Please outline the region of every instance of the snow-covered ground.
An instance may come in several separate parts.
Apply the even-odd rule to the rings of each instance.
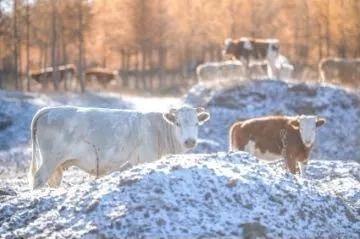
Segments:
[[[121,173],[117,172],[95,181],[78,182],[70,187],[67,182],[57,190],[43,189],[35,193],[24,188],[24,180],[18,179],[22,185],[19,189],[20,193],[4,197],[0,206],[0,234],[5,238],[34,237],[39,238],[50,237],[57,238],[79,237],[100,238],[207,238],[212,237],[278,238],[358,238],[360,230],[359,213],[354,206],[358,204],[360,186],[358,182],[359,170],[354,163],[332,162],[317,162],[310,170],[310,175],[317,175],[313,180],[299,179],[287,173],[281,168],[259,163],[256,159],[246,153],[220,153],[207,155],[174,155],[154,163],[137,166]],[[65,175],[65,180],[69,180],[69,175]],[[355,195],[349,194],[350,189]]]
[[[232,237],[254,238],[263,236],[269,238],[360,238],[360,96],[340,88],[330,86],[297,84],[266,80],[246,82],[218,87],[199,85],[193,87],[184,99],[188,104],[205,106],[211,112],[211,120],[200,128],[200,143],[194,152],[212,154],[194,154],[170,156],[159,161],[112,174],[97,180],[73,167],[65,173],[63,183],[59,189],[29,190],[25,173],[31,157],[29,130],[31,119],[36,111],[43,106],[67,104],[83,106],[135,109],[150,111],[162,111],[181,103],[181,99],[125,96],[108,93],[88,93],[81,95],[66,93],[47,95],[0,91],[0,238],[45,238],[52,237],[65,238],[134,237],[157,238]],[[315,114],[327,117],[327,124],[320,129],[306,179],[287,174],[280,164],[262,164],[247,153],[226,153],[228,136],[227,132],[230,125],[237,119],[270,114],[287,114],[294,115],[302,113]]]

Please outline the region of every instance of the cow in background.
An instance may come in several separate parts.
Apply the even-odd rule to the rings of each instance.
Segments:
[[[96,81],[100,84],[105,88],[110,82],[116,78],[117,73],[116,71],[112,71],[108,69],[104,68],[94,67],[95,68],[90,68],[85,71],[86,80],[89,81]]]
[[[223,51],[223,55],[230,55],[234,58],[241,61],[245,62],[245,64],[249,69],[249,64],[254,61],[259,62],[267,62],[268,66],[268,77],[273,77],[275,73],[275,61],[279,54],[279,49],[280,45],[278,39],[260,39],[243,37],[237,40],[229,39],[225,39],[225,45]]]
[[[199,82],[210,82],[228,80],[237,80],[243,77],[244,75],[245,69],[241,61],[225,61],[223,62],[210,62],[199,65],[196,70],[197,76]]]
[[[46,88],[49,82],[53,76],[53,71],[54,73],[53,67],[48,67],[35,71],[30,71],[30,77],[37,82],[41,84],[44,89],[44,87]],[[67,86],[67,82],[72,80],[76,73],[76,69],[75,65],[71,64],[66,64],[68,65],[62,65],[58,66],[58,71],[60,76],[59,80],[60,80],[59,84],[60,82],[64,81],[64,87],[66,90]]]
[[[335,58],[326,58],[321,60],[318,67],[319,69],[319,74],[322,82],[337,82],[350,85],[360,86],[360,58],[353,59]]]

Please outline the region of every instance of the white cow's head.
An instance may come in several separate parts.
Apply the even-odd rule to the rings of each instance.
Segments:
[[[315,116],[300,115],[302,116],[299,116],[295,119],[290,122],[291,125],[294,129],[299,130],[302,141],[306,147],[311,147],[313,144],[315,140],[316,132],[316,128],[321,126],[325,123],[325,119]]]
[[[210,114],[203,109],[205,108],[195,108],[184,106],[178,109],[170,109],[169,112],[163,114],[163,118],[170,124],[175,128],[175,136],[179,142],[183,145],[184,148],[189,149],[193,148],[196,146],[198,134],[198,126],[203,124],[205,122],[210,118]]]

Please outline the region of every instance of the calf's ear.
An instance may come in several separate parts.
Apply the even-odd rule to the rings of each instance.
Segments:
[[[200,125],[201,125],[208,120],[209,120],[210,116],[211,115],[207,112],[203,111],[203,112],[197,114],[198,120]]]
[[[316,122],[316,127],[319,127],[323,125],[326,121],[324,118],[318,118]]]
[[[175,111],[174,109],[170,109],[170,111],[165,113],[163,113],[163,116],[164,120],[171,124],[174,124],[176,121]]]
[[[299,124],[300,126],[299,121],[298,119],[295,119],[290,121],[290,125],[293,129],[298,130],[299,128]]]

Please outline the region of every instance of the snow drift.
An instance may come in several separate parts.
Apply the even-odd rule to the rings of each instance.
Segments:
[[[22,188],[22,192],[17,195],[12,190],[0,196],[0,234],[5,238],[33,237],[37,238],[50,237],[67,237],[78,238],[86,236],[90,237],[123,238],[133,237],[140,238],[190,238],[230,236],[236,237],[305,238],[357,238],[360,228],[358,200],[360,188],[358,183],[359,167],[353,166],[358,163],[330,162],[324,161],[320,164],[311,162],[316,165],[308,170],[313,180],[300,179],[288,174],[283,169],[260,163],[247,153],[238,152],[229,154],[223,153],[204,155],[179,155],[171,156],[156,162],[135,167],[121,173],[117,172],[95,181],[89,181],[70,187],[64,186],[58,190],[44,189],[35,193]]]
[[[200,84],[193,87],[185,97],[185,102],[194,106],[204,106],[211,112],[211,119],[200,130],[200,137],[204,139],[195,152],[209,152],[224,151],[228,149],[228,131],[232,123],[238,120],[267,115],[286,115],[313,114],[325,117],[328,122],[318,130],[317,138],[312,155],[314,158],[334,160],[355,160],[360,161],[360,96],[352,92],[331,85],[327,85],[296,83],[291,83],[275,80],[254,80],[252,81],[244,81],[240,83],[229,83],[226,85],[206,85]]]

